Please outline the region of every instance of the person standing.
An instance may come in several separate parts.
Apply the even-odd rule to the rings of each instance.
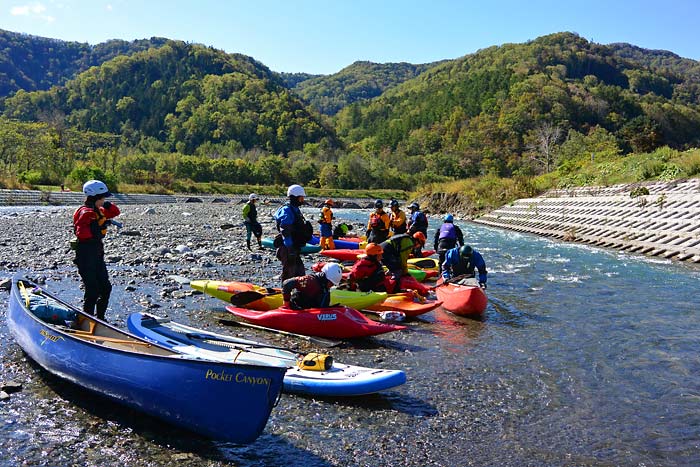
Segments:
[[[444,281],[458,280],[462,278],[466,279],[475,277],[475,269],[479,271],[478,285],[483,289],[487,289],[487,273],[485,261],[480,253],[467,244],[462,246],[453,248],[447,251],[445,256],[445,260],[442,267],[442,277]]]
[[[325,308],[330,306],[330,290],[333,285],[338,285],[342,278],[342,269],[338,263],[327,263],[321,271],[302,276],[294,277],[285,280],[282,285],[283,307],[297,310],[301,310],[311,308]]]
[[[376,243],[378,244],[384,242],[389,237],[390,219],[389,215],[383,210],[383,200],[376,200],[374,204],[375,210],[370,215],[367,227],[367,232],[366,234],[368,243]]]
[[[262,227],[257,218],[257,212],[256,203],[258,196],[254,193],[250,193],[248,201],[244,205],[242,209],[242,213],[246,230],[246,243],[248,250],[251,250],[251,236],[255,234],[259,248],[262,249],[261,237],[262,235]]]
[[[396,199],[392,199],[390,203],[391,214],[390,215],[390,228],[394,235],[405,233],[407,232],[407,220],[406,215],[404,211],[399,208],[399,203]]]
[[[396,293],[403,289],[414,289],[422,295],[427,296],[429,292],[429,288],[415,280],[408,272],[408,259],[411,255],[414,249],[420,246],[420,240],[408,234],[399,234],[391,237],[381,244],[383,255],[382,264],[388,268],[387,292],[392,293]]]
[[[407,224],[408,228],[408,233],[412,235],[419,231],[423,233],[427,239],[428,221],[427,216],[421,211],[418,203],[413,202],[408,206],[411,211],[411,215],[409,219]]]
[[[332,207],[334,203],[332,199],[327,199],[324,203],[323,209],[322,207],[319,220],[320,228],[320,245],[323,250],[335,249],[333,234],[332,221],[334,217],[333,214]]]
[[[458,225],[454,225],[454,219],[452,214],[445,215],[443,223],[440,228],[435,233],[433,245],[439,256],[439,271],[441,273],[446,251],[453,248],[459,244],[459,246],[464,246],[464,240],[463,233]]]
[[[288,201],[275,212],[274,217],[277,229],[280,233],[275,240],[276,256],[282,263],[282,270],[281,277],[282,281],[289,278],[305,275],[305,269],[301,254],[301,249],[312,237],[312,228],[310,223],[306,221],[300,209],[306,196],[304,188],[299,185],[295,184],[288,187],[287,193]]]
[[[83,186],[83,192],[86,196],[84,204],[73,213],[73,228],[77,241],[75,245],[76,256],[74,260],[85,289],[84,294],[83,311],[104,321],[112,288],[104,259],[104,246],[102,240],[106,234],[110,220],[119,215],[120,211],[116,205],[105,200],[112,195],[105,184],[98,180],[89,180]]]

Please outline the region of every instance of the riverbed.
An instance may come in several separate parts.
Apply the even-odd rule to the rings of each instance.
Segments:
[[[203,439],[117,405],[57,379],[29,361],[10,336],[3,319],[0,325],[0,380],[22,382],[22,389],[0,404],[0,465],[199,466],[501,466],[700,465],[700,357],[697,352],[700,323],[696,296],[700,271],[696,266],[555,241],[457,221],[469,242],[487,261],[489,306],[482,322],[458,317],[439,309],[408,323],[409,329],[326,349],[338,362],[405,370],[408,383],[384,393],[356,398],[324,399],[283,394],[260,439],[246,447]],[[198,279],[233,279],[278,286],[279,263],[271,250],[245,250],[238,205],[181,204],[164,206],[126,206],[123,210],[124,229],[111,231],[105,242],[113,291],[107,319],[122,326],[130,312],[143,311],[165,315],[184,323],[309,351],[317,350],[306,342],[220,324],[224,302],[192,292],[169,277],[175,275]],[[45,282],[45,288],[78,305],[83,297],[67,245],[73,208],[0,210],[0,279],[22,270]],[[335,210],[337,218],[364,225],[369,211]],[[271,206],[260,209],[266,236],[272,234]],[[441,218],[430,217],[429,244]],[[8,292],[2,291],[0,310],[6,310]],[[307,268],[321,258],[310,254],[306,259]],[[317,209],[304,210],[314,219]]]

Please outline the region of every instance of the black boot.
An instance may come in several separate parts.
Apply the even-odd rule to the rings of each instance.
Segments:
[[[263,249],[263,244],[262,246],[261,238],[257,238],[258,245],[261,250]]]
[[[248,250],[251,250],[251,246],[249,238],[247,241],[246,240]]]

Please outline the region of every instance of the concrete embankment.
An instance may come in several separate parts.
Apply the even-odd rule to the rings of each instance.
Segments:
[[[23,206],[46,205],[64,206],[81,205],[86,197],[81,192],[60,192],[29,190],[14,190],[0,189],[0,206]],[[131,194],[115,193],[113,200],[120,205],[138,205],[184,203],[200,202],[207,203],[231,203],[236,204],[246,202],[249,195],[189,195],[185,194],[171,195],[143,194]],[[337,207],[350,208],[364,208],[373,206],[374,199],[346,199],[334,199]],[[263,204],[281,204],[285,202],[285,197],[274,197],[259,195]],[[321,205],[326,198],[307,197],[307,204],[314,206]]]
[[[700,178],[683,181],[617,185],[609,187],[589,187],[550,191],[539,197],[521,199],[474,219],[477,223],[569,241],[588,243],[593,245],[682,261],[700,263]]]

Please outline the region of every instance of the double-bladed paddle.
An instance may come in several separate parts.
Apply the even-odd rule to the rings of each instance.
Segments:
[[[298,334],[276,329],[245,322],[220,318],[219,322],[223,324],[247,327],[254,329],[263,330],[279,334],[303,339],[314,344],[325,347],[332,347],[340,345],[342,341],[333,340],[317,337]]]

